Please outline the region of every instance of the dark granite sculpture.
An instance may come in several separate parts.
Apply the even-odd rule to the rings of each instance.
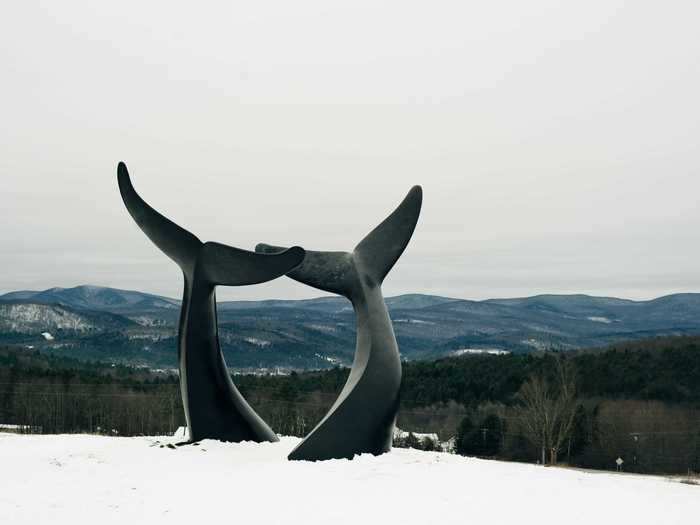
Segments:
[[[349,377],[338,398],[324,418],[289,455],[290,460],[323,460],[337,458],[352,458],[355,454],[370,453],[377,455],[390,450],[398,405],[401,376],[401,364],[397,343],[381,290],[381,284],[408,244],[417,223],[422,201],[422,190],[415,185],[395,211],[356,246],[352,253],[307,251],[304,263],[286,275],[312,287],[346,296],[352,303],[357,317],[357,339],[355,356]],[[261,244],[256,247],[256,252],[279,253],[283,248]]]
[[[238,442],[246,440],[255,441],[278,441],[277,436],[249,405],[232,382],[219,346],[216,309],[215,285],[236,286],[254,284],[271,280],[288,272],[300,264],[304,257],[304,250],[296,246],[276,255],[264,255],[242,250],[213,242],[202,243],[198,238],[160,214],[143,201],[133,188],[125,163],[118,163],[118,181],[122,199],[132,217],[144,233],[169,257],[178,264],[184,275],[184,291],[179,324],[178,352],[181,393],[191,441],[210,439]]]

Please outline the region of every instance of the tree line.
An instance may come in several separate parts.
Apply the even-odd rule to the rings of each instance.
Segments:
[[[565,463],[590,468],[613,468],[617,457],[624,459],[624,469],[645,472],[682,472],[700,469],[700,337],[676,337],[619,344],[606,349],[563,353],[551,352],[522,355],[476,355],[404,364],[398,425],[405,430],[437,433],[444,442],[451,439],[457,454],[546,463]],[[10,346],[0,348],[0,424],[21,425],[30,432],[95,432],[122,435],[152,435],[172,432],[184,423],[177,376],[136,368],[95,362],[87,363]],[[335,369],[286,375],[238,375],[233,378],[241,391],[265,420],[280,434],[303,436],[310,431],[331,406],[347,377],[348,369]],[[406,439],[400,445],[434,449],[434,444]]]

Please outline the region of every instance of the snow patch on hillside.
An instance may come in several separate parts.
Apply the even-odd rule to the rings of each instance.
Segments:
[[[607,324],[611,324],[612,322],[611,320],[605,317],[595,316],[590,316],[592,317],[587,317],[588,320],[594,322],[602,323]]]
[[[166,326],[167,322],[162,319],[144,315],[139,316],[129,316],[128,318],[133,321],[142,326],[147,327],[155,327]]]
[[[467,348],[462,349],[458,349],[451,352],[451,355],[457,356],[466,355],[507,355],[511,353],[510,351],[499,349],[487,349]]]
[[[330,356],[326,356],[319,353],[315,353],[315,357],[328,361],[329,363],[336,364],[341,364],[341,361],[338,359]]]
[[[392,523],[407,525],[483,523],[510,525],[612,524],[665,525],[694,523],[700,513],[700,487],[672,482],[663,478],[610,473],[596,473],[485,460],[400,448],[382,456],[362,455],[352,461],[290,462],[285,458],[300,439],[283,437],[279,443],[224,443],[206,440],[196,445],[168,448],[180,438],[123,438],[82,435],[26,436],[0,434],[0,515],[4,524],[26,525],[163,524],[217,523],[223,520],[245,523],[306,525]]]
[[[0,328],[19,333],[29,333],[37,329],[56,329],[80,331],[85,331],[95,328],[91,323],[87,322],[83,316],[52,305],[28,304],[0,304]]]
[[[311,329],[318,331],[325,332],[335,332],[337,331],[335,327],[333,326],[318,324],[308,324],[304,326],[306,326]]]
[[[244,341],[250,344],[260,347],[266,347],[270,345],[272,343],[269,341],[260,339],[252,337],[246,337],[245,336]]]

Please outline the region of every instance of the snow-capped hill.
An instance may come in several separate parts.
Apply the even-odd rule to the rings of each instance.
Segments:
[[[0,327],[5,330],[23,333],[54,329],[78,331],[85,331],[96,328],[82,316],[55,305],[29,304],[18,304],[0,304]]]
[[[89,313],[77,311],[60,305],[25,302],[0,302],[0,329],[4,332],[25,333],[48,333],[59,330],[78,332],[98,331],[115,328],[125,328],[133,324],[130,320],[114,314],[100,313]]]
[[[0,301],[12,301],[21,300],[42,303],[49,303],[58,304],[76,309],[86,310],[109,311],[120,313],[135,311],[139,312],[153,310],[179,310],[179,301],[164,297],[135,291],[125,290],[89,285],[82,285],[71,288],[62,288],[56,287],[41,291],[23,291],[13,292],[0,296]]]

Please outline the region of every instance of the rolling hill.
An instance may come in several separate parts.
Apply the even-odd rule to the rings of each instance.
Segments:
[[[700,294],[675,294],[648,301],[638,301],[581,295],[544,295],[522,298],[474,301],[418,294],[386,298],[404,359],[430,359],[452,354],[465,349],[499,349],[514,352],[526,352],[548,348],[567,349],[601,346],[614,342],[653,336],[700,334]],[[80,286],[73,288],[53,288],[42,291],[17,291],[0,296],[0,342],[34,347],[79,358],[123,362],[154,367],[174,367],[176,362],[176,328],[179,311],[179,300],[139,292],[92,286]],[[322,297],[308,300],[230,301],[219,303],[219,327],[221,344],[229,366],[245,369],[278,367],[295,369],[324,368],[351,363],[354,350],[354,315],[349,301],[338,297]]]

